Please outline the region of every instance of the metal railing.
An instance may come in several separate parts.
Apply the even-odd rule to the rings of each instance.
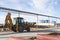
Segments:
[[[31,15],[29,14],[37,16],[36,17],[37,22],[38,22],[40,17],[39,16],[45,17],[49,18],[56,19],[55,21],[57,21],[58,18],[60,21],[60,17],[52,16],[40,14],[31,12],[24,11],[12,9],[10,8],[0,7],[0,12],[14,12],[12,13],[17,12],[16,15],[17,13],[19,17],[21,14],[27,14]]]

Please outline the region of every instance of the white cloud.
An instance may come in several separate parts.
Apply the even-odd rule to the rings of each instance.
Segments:
[[[45,15],[54,15],[55,12],[55,10],[54,10],[54,5],[57,5],[58,3],[57,3],[57,0],[31,0],[33,2],[27,1],[27,4],[24,4],[24,2],[26,2],[26,0],[23,0],[24,2],[21,1],[21,0],[8,0],[8,1],[2,1],[2,2],[0,2],[1,6],[6,7],[7,8],[17,9],[17,10],[25,10],[25,11],[36,12],[36,13],[45,14]],[[29,6],[31,6],[31,8]],[[33,19],[32,21],[34,21]],[[26,5],[24,6],[24,5]],[[26,18],[28,18],[26,17]],[[28,4],[28,5],[27,5]],[[28,16],[29,16],[29,15]],[[30,20],[31,21],[31,20]]]
[[[8,1],[16,3],[17,2],[19,2],[19,0],[8,0]]]
[[[3,4],[1,1],[0,4]]]
[[[1,1],[0,0],[0,5],[3,5],[5,3]]]
[[[54,15],[55,11],[54,9],[54,5],[57,4],[56,0],[32,0],[35,8],[36,8],[36,11],[37,9],[39,13],[47,15]]]
[[[42,0],[32,0],[34,5],[35,5],[36,9],[37,7],[39,11],[40,8],[41,10],[44,9],[45,5],[44,5],[46,1]]]
[[[56,5],[57,4],[57,0],[31,0],[31,2],[26,0],[22,0],[24,1],[28,1],[27,2],[27,4],[24,4],[21,0],[7,0],[4,2],[1,1],[0,4],[5,7],[10,8],[21,10],[24,10],[33,12],[37,12],[43,14],[50,15],[54,15],[55,11],[54,10],[54,6],[53,8],[54,4]],[[26,5],[28,4],[33,8],[27,8],[30,6]],[[23,3],[24,5],[20,4]],[[26,7],[23,6],[25,5]]]

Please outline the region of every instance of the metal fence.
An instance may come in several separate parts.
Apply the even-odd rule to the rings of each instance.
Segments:
[[[12,13],[11,14],[11,17],[13,21],[13,25],[15,21],[14,22],[14,17],[19,17],[17,16],[22,17],[23,17],[25,22],[31,22],[29,23],[36,22],[35,26],[37,27],[41,27],[45,28],[43,27],[52,28],[59,28],[60,26],[60,18],[58,17],[45,15],[36,13],[29,12],[17,10],[8,8],[0,7],[0,24],[3,24],[4,26],[5,21],[4,23],[5,19],[5,18],[8,12]]]

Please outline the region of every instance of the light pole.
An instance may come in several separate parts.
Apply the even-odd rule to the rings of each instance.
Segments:
[[[18,17],[20,17],[20,11],[18,14]]]

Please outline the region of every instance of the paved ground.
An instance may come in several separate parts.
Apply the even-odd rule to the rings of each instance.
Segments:
[[[21,37],[28,38],[34,37],[38,34],[44,34],[43,32],[39,33],[41,32],[33,32],[35,33],[30,32],[26,33],[28,32],[21,33],[17,33],[9,32],[11,33],[6,34],[8,33],[4,34],[0,34],[0,40],[9,40],[9,37],[13,36],[17,37]],[[49,34],[46,32],[45,32],[45,34]]]
[[[29,37],[27,38],[36,36],[36,34],[47,34],[53,32],[60,32],[60,28],[49,28],[51,29],[46,29],[34,30],[30,32],[17,33],[13,32],[0,32],[0,40],[9,40],[7,39],[11,36],[22,37]]]

